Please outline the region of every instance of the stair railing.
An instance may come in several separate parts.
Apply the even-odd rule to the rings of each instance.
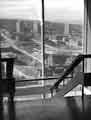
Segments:
[[[82,72],[84,73],[84,59],[87,58],[91,58],[91,54],[85,55],[81,54],[77,56],[72,62],[69,66],[63,73],[61,76],[60,78],[59,76],[59,78],[50,89],[52,97],[53,95],[53,90],[55,89],[57,91],[59,85],[63,80],[64,82],[64,79],[77,67],[82,61],[83,63],[83,68]],[[82,86],[82,91],[83,91],[83,87]],[[84,84],[84,82],[82,83]],[[81,92],[83,93],[85,92]],[[85,85],[83,85],[83,86],[84,86]]]

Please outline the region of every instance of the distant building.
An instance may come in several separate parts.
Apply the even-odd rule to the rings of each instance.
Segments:
[[[37,22],[33,22],[33,33],[38,33],[38,23]]]
[[[67,23],[65,23],[64,30],[64,34],[67,34],[68,36],[69,32],[69,24]]]

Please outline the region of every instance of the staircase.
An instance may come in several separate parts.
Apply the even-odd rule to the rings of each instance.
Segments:
[[[68,84],[62,87],[62,88],[58,90],[60,92],[56,92],[58,93],[54,96],[56,97],[60,97],[59,96],[61,97],[65,95],[78,85],[83,83],[83,73],[77,73],[74,78],[67,83]]]
[[[84,95],[84,90],[88,90],[86,88],[87,86],[91,86],[91,79],[90,81],[91,77],[91,73],[84,73],[84,60],[88,58],[91,58],[91,55],[78,55],[69,66],[68,68],[58,80],[51,88],[50,91],[51,89],[51,93],[53,97],[62,97],[72,90],[73,89],[80,84],[81,86],[82,84],[82,95]],[[68,82],[67,83],[67,84],[60,88],[60,83],[64,81],[65,77],[67,77],[70,73],[71,75],[71,73],[82,61],[83,64],[82,69],[83,67],[83,72],[77,71],[79,72],[75,73],[75,76]],[[56,94],[54,94],[54,88],[56,90]],[[91,93],[88,89],[89,92],[87,93]]]

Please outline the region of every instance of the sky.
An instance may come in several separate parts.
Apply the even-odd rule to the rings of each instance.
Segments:
[[[45,4],[45,18],[46,20],[62,22],[62,21],[66,22],[81,23],[83,19],[83,8],[84,10],[83,1],[85,0],[44,0]],[[4,18],[19,19],[34,19],[41,20],[41,0],[0,0],[0,18]]]

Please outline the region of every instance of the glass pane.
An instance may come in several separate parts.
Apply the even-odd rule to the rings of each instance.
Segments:
[[[41,4],[40,0],[19,0],[15,1],[17,0],[10,1],[12,0],[0,0],[0,30],[2,38],[1,42],[2,52],[2,56],[5,57],[15,57],[14,71],[14,75],[16,79],[28,79],[39,78],[41,74],[41,68],[42,64],[41,59],[41,21],[40,23],[41,17]],[[38,1],[38,6],[37,4]]]
[[[83,52],[83,21],[84,21],[83,17],[84,5],[84,1],[82,0],[45,0],[45,75],[49,77],[53,76],[57,76],[57,77],[61,75],[69,65],[71,63],[75,56]]]

